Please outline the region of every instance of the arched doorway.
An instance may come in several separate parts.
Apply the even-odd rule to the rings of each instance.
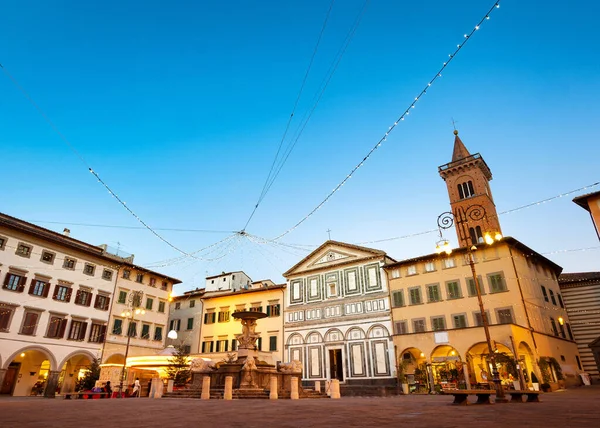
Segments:
[[[429,393],[429,382],[427,372],[427,360],[425,354],[419,349],[414,347],[410,347],[403,350],[398,356],[397,367],[400,372],[400,365],[402,365],[409,388],[409,393]]]
[[[79,383],[85,376],[95,358],[91,353],[84,351],[78,351],[71,354],[64,359],[61,366],[61,372],[59,378],[57,390],[64,395],[77,391]]]
[[[40,396],[44,394],[51,371],[55,370],[56,366],[56,362],[54,356],[44,347],[32,347],[24,348],[16,352],[7,359],[5,364],[7,369],[0,389],[0,393],[16,396]]]
[[[464,365],[458,352],[455,348],[449,345],[440,345],[433,350],[431,356],[431,366],[434,384],[439,386],[439,389],[455,389],[462,385],[466,385],[466,381],[464,373]]]
[[[481,342],[471,346],[467,352],[467,360],[469,364],[469,369],[472,374],[471,381],[478,384],[483,388],[494,388],[493,381],[493,368],[490,361],[488,347],[486,342]],[[495,355],[496,365],[502,384],[513,387],[513,382],[518,382],[519,378],[517,367],[517,362],[514,355],[508,347],[500,343],[496,342],[496,346]]]
[[[532,386],[531,376],[534,370],[535,364],[535,359],[532,351],[530,347],[527,343],[523,341],[519,343],[517,351],[518,355],[518,361],[523,372],[524,379],[528,386]]]

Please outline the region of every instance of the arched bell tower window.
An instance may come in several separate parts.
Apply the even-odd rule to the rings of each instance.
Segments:
[[[458,188],[459,196],[460,199],[465,199],[471,197],[475,195],[473,184],[471,180],[469,180],[469,181],[458,184]]]
[[[475,228],[471,227],[470,229],[469,227],[469,232],[471,240],[471,243],[474,245],[478,243],[483,243],[484,241],[482,231],[480,226],[476,226]]]

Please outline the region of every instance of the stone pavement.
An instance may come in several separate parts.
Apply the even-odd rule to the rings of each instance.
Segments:
[[[239,400],[229,401],[217,400],[203,401],[196,399],[131,399],[75,400],[32,398],[0,398],[0,428],[17,427],[124,427],[128,428],[175,427],[261,427],[398,427],[402,426],[419,427],[542,427],[587,427],[600,426],[600,385],[566,390],[542,395],[540,403],[451,406],[452,396],[400,396],[385,398],[344,398],[337,400]]]

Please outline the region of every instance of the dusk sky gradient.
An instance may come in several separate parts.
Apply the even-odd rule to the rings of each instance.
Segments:
[[[87,168],[8,77],[12,75],[86,161],[138,216],[154,228],[202,229],[221,232],[158,231],[165,239],[188,253],[206,247],[242,229],[253,209],[272,164],[331,0],[257,1],[53,1],[3,0],[0,9],[0,61],[7,73],[0,73],[0,142],[3,164],[0,211],[60,232],[68,226],[73,237],[95,244],[107,244],[135,254],[135,263],[145,266],[182,256],[146,230],[79,226],[70,223],[137,227],[142,226],[88,173]],[[480,152],[493,172],[492,190],[499,213],[600,181],[600,36],[597,31],[600,3],[593,1],[552,2],[505,0],[469,41],[411,113],[329,202],[280,242],[305,245],[304,250],[237,236],[215,246],[200,260],[166,261],[154,269],[184,280],[175,293],[203,286],[205,275],[243,269],[251,278],[284,281],[281,274],[327,239],[330,228],[332,239],[359,244],[435,229],[437,216],[449,208],[447,190],[436,169],[451,160],[454,137],[452,119],[470,153]],[[303,218],[349,173],[409,105],[494,2],[487,0],[469,0],[420,2],[371,0],[357,29],[313,115],[279,175],[248,226],[248,234],[273,239]],[[500,217],[504,235],[512,236],[561,265],[566,272],[600,270],[600,245],[588,213],[571,201],[576,195],[600,190],[599,186]],[[295,131],[366,0],[336,0],[288,135]],[[437,239],[436,232],[364,245],[384,250],[396,260],[432,253]],[[456,245],[454,231],[446,236]]]

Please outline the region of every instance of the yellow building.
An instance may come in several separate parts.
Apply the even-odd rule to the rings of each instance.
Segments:
[[[595,227],[598,238],[600,239],[600,191],[591,193],[579,196],[573,199],[575,203],[590,213],[590,216]]]
[[[437,217],[440,232],[455,226],[460,248],[452,252],[449,242],[442,238],[435,253],[386,265],[391,297],[397,365],[404,366],[415,389],[424,389],[421,384],[437,384],[443,387],[471,386],[491,381],[493,371],[484,325],[487,318],[496,367],[504,384],[510,385],[515,381],[532,385],[533,372],[539,383],[559,384],[564,374],[568,383],[579,383],[578,373],[582,368],[557,280],[562,268],[512,237],[502,239],[500,224],[489,182],[493,179],[491,171],[481,155],[470,153],[455,131],[452,161],[437,168],[447,187],[452,210]],[[478,285],[482,296],[484,319],[478,297]]]
[[[237,347],[236,335],[242,332],[241,323],[230,316],[233,312],[247,310],[265,312],[268,316],[257,321],[256,332],[260,334],[257,344],[259,355],[259,359],[274,364],[283,360],[283,325],[282,306],[284,299],[285,284],[277,285],[268,280],[252,283],[237,291],[230,290],[206,292],[202,298],[202,320],[200,353],[202,357],[209,358],[215,362],[227,359],[227,354],[236,351]]]

